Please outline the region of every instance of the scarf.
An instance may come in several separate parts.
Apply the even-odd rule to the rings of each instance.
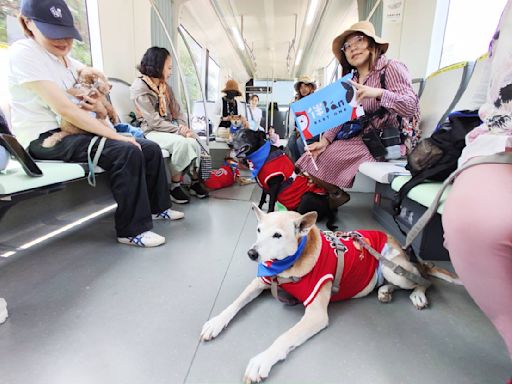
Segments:
[[[167,88],[166,83],[161,81],[158,86],[152,81],[150,77],[143,74],[142,79],[147,85],[158,97],[159,101],[158,106],[159,104],[159,114],[162,118],[167,116]]]
[[[262,263],[258,263],[258,270],[257,275],[258,277],[273,276],[277,275],[291,267],[301,255],[306,245],[307,240],[307,236],[303,236],[300,241],[297,250],[294,254],[287,257],[283,259],[274,261],[270,260]]]
[[[270,141],[266,141],[264,145],[254,152],[246,156],[253,177],[256,178],[259,172],[263,166],[270,153],[271,145]]]

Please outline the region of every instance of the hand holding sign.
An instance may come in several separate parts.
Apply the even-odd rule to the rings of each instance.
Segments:
[[[315,159],[322,153],[324,152],[327,147],[329,143],[326,139],[323,138],[319,141],[311,144],[307,146],[307,150],[310,152],[311,156]]]

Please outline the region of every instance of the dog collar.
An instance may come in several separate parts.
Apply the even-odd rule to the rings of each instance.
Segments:
[[[250,169],[254,178],[256,178],[259,172],[260,171],[269,155],[271,147],[270,141],[266,141],[264,145],[254,152],[246,156]]]
[[[257,277],[275,276],[291,267],[301,255],[306,245],[307,240],[307,236],[304,236],[300,241],[296,252],[292,255],[288,256],[284,259],[273,261],[267,261],[262,263],[258,263],[258,270]]]

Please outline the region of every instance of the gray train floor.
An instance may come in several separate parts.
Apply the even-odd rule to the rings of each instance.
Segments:
[[[248,360],[269,346],[275,338],[299,320],[304,312],[302,306],[286,307],[265,294],[241,312],[216,340],[206,343],[199,342],[199,334],[203,323],[226,307],[255,275],[256,265],[245,254],[254,240],[256,220],[250,208],[250,200],[258,201],[257,187],[253,192],[227,194],[177,207],[185,211],[187,217],[181,222],[155,223],[155,231],[167,236],[167,245],[152,249],[140,249],[115,243],[112,215],[107,215],[80,229],[26,252],[0,268],[0,297],[6,297],[11,317],[0,328],[0,384],[101,384],[240,383]],[[294,351],[271,371],[268,383],[452,383],[505,383],[512,373],[512,365],[499,335],[462,287],[436,281],[428,293],[431,304],[427,310],[418,311],[410,303],[407,292],[396,292],[392,303],[386,305],[378,303],[375,293],[365,298],[334,304],[329,308],[330,326]],[[371,195],[353,193],[353,199],[338,213],[341,228],[379,228],[370,214]]]

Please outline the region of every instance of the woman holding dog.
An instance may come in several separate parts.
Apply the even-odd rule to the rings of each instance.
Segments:
[[[373,126],[367,129],[380,131],[388,121],[398,121],[397,116],[401,117],[402,124],[409,121],[417,121],[419,117],[419,109],[417,96],[412,88],[410,75],[405,65],[398,61],[389,59],[384,55],[390,44],[375,34],[374,26],[369,21],[362,21],[355,24],[333,40],[332,49],[334,54],[342,66],[344,75],[353,72],[352,82],[356,89],[356,96],[357,102],[362,104],[366,114],[371,114],[383,106],[387,111],[387,117],[372,120]],[[298,160],[296,165],[302,170],[317,178],[342,188],[347,188],[351,187],[360,164],[367,161],[375,161],[360,135],[349,139],[336,139],[337,134],[341,131],[342,125],[329,130],[322,136],[321,140],[308,146],[310,153],[305,154]],[[414,127],[409,127],[411,136],[417,139],[418,135]],[[315,159],[318,169],[316,170],[312,161],[310,152]],[[383,73],[385,82],[381,83]]]
[[[190,201],[188,196],[181,187],[182,173],[189,172],[192,182],[190,188],[190,193],[201,199],[208,197],[208,193],[203,187],[198,175],[200,163],[201,148],[197,136],[193,130],[186,125],[185,118],[173,93],[167,83],[170,77],[172,68],[172,59],[168,50],[160,47],[151,47],[145,53],[138,68],[141,75],[133,83],[130,89],[132,99],[135,104],[137,111],[142,117],[141,127],[144,131],[147,138],[159,144],[161,148],[168,150],[171,155],[170,163],[171,173],[171,199],[177,204],[185,204]]]
[[[76,83],[77,71],[85,65],[68,57],[75,39],[81,40],[81,36],[75,27],[72,15],[64,0],[22,0],[21,5],[20,24],[27,38],[16,42],[10,48],[10,64],[9,83],[11,98],[13,131],[24,145],[28,145],[30,154],[37,159],[87,163],[88,157],[88,147],[94,134],[107,138],[98,165],[107,171],[113,195],[118,205],[115,215],[115,224],[118,242],[147,248],[157,246],[166,242],[164,237],[150,231],[153,227],[152,219],[178,219],[183,217],[183,213],[170,210],[171,203],[167,187],[164,163],[159,146],[148,140],[124,136],[109,128],[90,115],[89,111],[98,111],[95,98],[84,96],[78,105],[71,101],[66,91]],[[59,128],[62,119],[89,133],[70,135],[49,149],[42,146],[43,141]]]

